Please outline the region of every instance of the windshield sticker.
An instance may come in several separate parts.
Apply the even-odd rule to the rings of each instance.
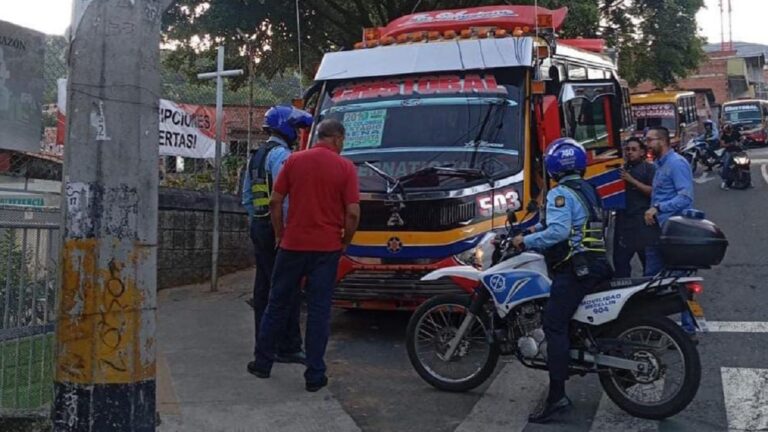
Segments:
[[[346,130],[345,149],[376,148],[381,146],[387,110],[385,109],[363,111],[345,113],[342,121]]]
[[[457,76],[433,76],[413,78],[398,80],[384,80],[361,83],[356,83],[338,87],[333,92],[331,96],[333,101],[337,102],[384,97],[423,95],[456,94],[499,94],[504,95],[508,93],[506,89],[498,84],[492,75],[468,75],[464,78]]]
[[[642,105],[633,105],[632,108],[633,113],[636,118],[645,118],[649,117],[656,118],[674,118],[675,114],[674,105],[668,104],[646,104]]]
[[[729,113],[727,112],[748,111],[759,111],[759,108],[755,105],[732,105],[728,106],[724,106],[724,112]]]

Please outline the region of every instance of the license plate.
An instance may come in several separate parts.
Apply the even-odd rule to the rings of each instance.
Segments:
[[[688,300],[688,304],[691,311],[695,318],[703,318],[704,316],[703,308],[701,306],[696,300]]]

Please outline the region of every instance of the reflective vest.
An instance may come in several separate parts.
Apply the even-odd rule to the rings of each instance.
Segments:
[[[249,163],[249,169],[251,180],[252,204],[254,208],[254,218],[260,219],[265,218],[269,218],[270,214],[269,204],[273,185],[273,179],[271,173],[267,173],[266,166],[267,158],[272,149],[280,144],[273,142],[266,142],[259,147],[253,154]]]
[[[553,269],[570,260],[576,253],[593,253],[606,254],[606,249],[604,235],[604,227],[601,201],[592,185],[583,179],[567,181],[559,184],[570,190],[587,211],[588,217],[580,227],[572,227],[568,239],[553,246],[545,254],[548,263]],[[580,235],[581,239],[577,243],[573,240]]]

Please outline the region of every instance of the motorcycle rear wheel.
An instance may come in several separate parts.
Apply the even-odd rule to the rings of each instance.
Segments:
[[[675,415],[687,407],[696,395],[701,381],[701,365],[698,351],[688,335],[675,323],[668,318],[651,316],[629,320],[618,324],[612,333],[614,338],[647,346],[633,349],[631,358],[635,360],[642,359],[648,360],[658,371],[655,377],[649,372],[650,376],[642,376],[626,370],[612,369],[600,373],[600,382],[605,392],[613,402],[623,410],[636,417],[655,420],[661,420]],[[669,374],[670,369],[678,363],[664,362],[665,356],[680,357],[682,381],[671,395],[664,397],[667,382],[673,382]],[[661,381],[661,393],[659,401],[639,401],[639,397],[647,394],[658,395],[658,382]]]
[[[471,298],[467,295],[440,295],[432,298],[421,305],[412,316],[407,327],[406,344],[409,360],[416,371],[423,380],[439,390],[454,392],[465,392],[475,388],[485,382],[493,373],[496,367],[500,353],[496,344],[489,344],[487,338],[490,321],[486,315],[475,316],[469,328],[452,358],[443,359],[448,343],[456,332],[469,309]],[[450,377],[449,371],[467,366],[467,371],[461,371]],[[476,359],[473,363],[470,358]]]

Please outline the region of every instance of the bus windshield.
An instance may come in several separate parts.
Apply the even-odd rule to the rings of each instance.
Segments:
[[[676,135],[677,126],[675,105],[671,103],[667,104],[648,104],[632,105],[633,114],[636,120],[636,131],[643,131],[647,128],[656,127],[664,127],[669,130],[672,136]]]
[[[724,121],[736,124],[747,125],[758,124],[762,122],[762,118],[761,111],[758,105],[754,104],[739,104],[735,105],[728,105],[723,108]]]
[[[410,91],[400,82],[399,91],[389,90],[385,96],[359,98],[346,96],[340,91],[327,95],[321,107],[319,119],[333,118],[342,122],[347,130],[343,155],[357,164],[361,191],[382,191],[387,182],[364,162],[368,162],[391,177],[400,178],[429,167],[472,168],[478,169],[492,179],[518,173],[522,167],[522,110],[518,103],[520,91],[518,87],[493,85],[492,92],[460,91],[467,87],[465,81],[473,78],[458,78],[460,84],[442,85],[443,91],[425,95],[424,79],[438,81],[443,78],[429,77],[408,85],[422,86],[422,92]],[[413,187],[442,189],[455,187],[483,180],[476,177],[441,175],[433,173],[430,180],[409,181]],[[378,86],[374,93],[381,94]]]

